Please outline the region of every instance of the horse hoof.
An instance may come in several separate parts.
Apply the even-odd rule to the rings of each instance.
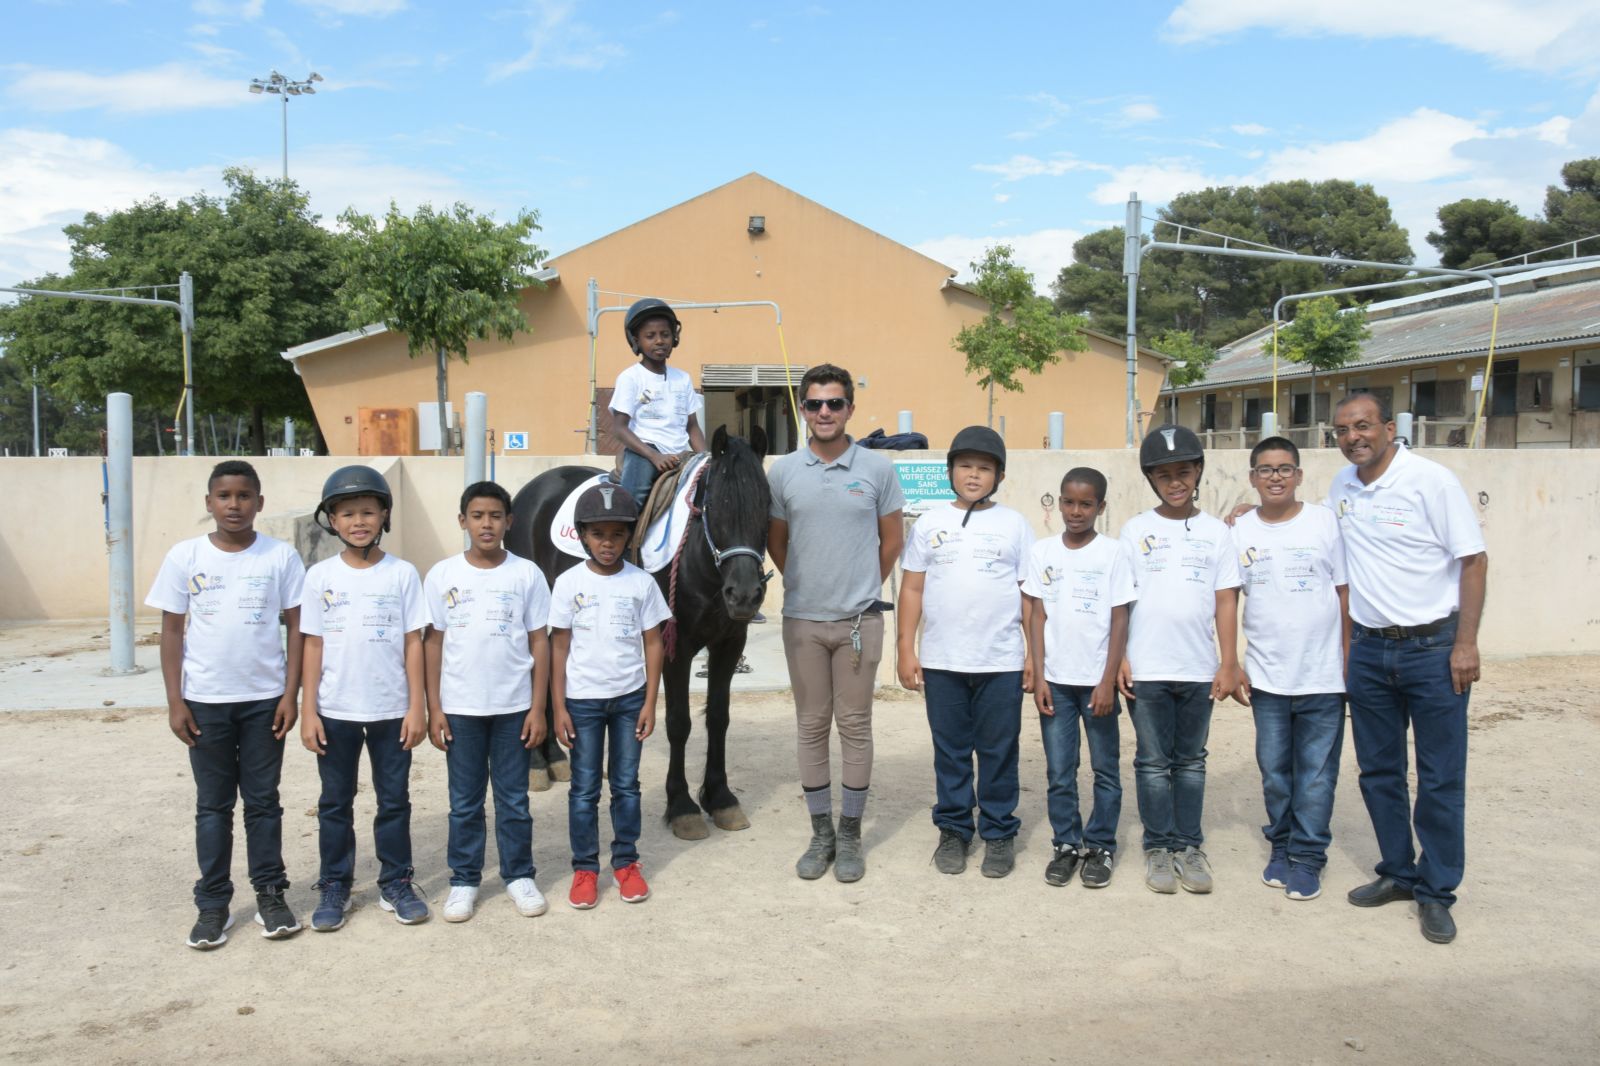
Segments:
[[[710,811],[714,824],[720,829],[726,831],[738,831],[748,829],[751,823],[744,813],[741,806],[736,805],[729,807]]]
[[[548,774],[550,779],[559,782],[565,782],[571,780],[571,765],[568,760],[564,759],[558,761],[554,761],[549,764]]]
[[[541,768],[530,769],[529,782],[529,790],[533,792],[543,792],[551,789],[552,774],[549,770]]]
[[[670,827],[675,837],[685,840],[700,840],[709,837],[709,830],[703,817],[697,813],[676,816],[670,819]]]

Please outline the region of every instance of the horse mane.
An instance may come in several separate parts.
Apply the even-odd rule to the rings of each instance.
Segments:
[[[729,435],[725,455],[713,456],[708,471],[705,506],[716,521],[715,531],[720,545],[725,547],[735,543],[756,546],[764,545],[768,526],[771,494],[761,459],[745,439]]]

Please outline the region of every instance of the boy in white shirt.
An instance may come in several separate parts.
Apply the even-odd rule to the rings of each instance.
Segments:
[[[511,523],[511,497],[505,488],[492,482],[478,482],[463,491],[458,520],[471,539],[469,548],[434,565],[423,584],[432,626],[424,641],[430,741],[446,754],[450,809],[447,856],[451,871],[450,890],[442,915],[448,923],[471,919],[480,887],[486,848],[485,790],[492,780],[495,798],[495,831],[501,879],[520,914],[531,917],[545,913],[548,904],[536,885],[528,793],[530,750],[544,740],[549,661],[546,627],[550,600],[545,578],[533,562],[508,553],[501,544]]]
[[[169,710],[169,729],[187,746],[196,788],[195,844],[201,874],[193,889],[199,915],[186,944],[206,951],[226,943],[233,887],[230,875],[235,801],[244,801],[249,876],[257,898],[256,921],[267,939],[291,936],[302,928],[283,898],[289,885],[282,854],[282,810],[278,793],[285,735],[296,723],[300,668],[299,605],[305,568],[291,546],[253,531],[253,522],[263,504],[259,477],[250,463],[234,460],[217,464],[211,471],[204,503],[217,528],[211,533],[176,544],[168,553],[145,603],[162,611],[161,662]],[[280,614],[287,640],[280,642]]]
[[[663,657],[661,626],[672,614],[652,576],[624,560],[622,556],[640,512],[626,491],[605,482],[583,492],[574,508],[574,521],[589,558],[559,575],[553,585],[550,616],[554,726],[558,742],[571,749],[572,774],[569,793],[569,826],[574,874],[568,901],[576,909],[592,909],[598,898],[599,802],[602,766],[608,771],[612,828],[611,866],[623,902],[642,903],[650,894],[640,866],[637,842],[641,827],[639,767],[643,741],[652,733]]]
[[[642,509],[658,475],[676,467],[682,451],[706,451],[704,435],[693,412],[695,390],[689,374],[666,364],[681,338],[681,326],[673,309],[660,299],[648,298],[636,301],[627,312],[624,324],[625,337],[640,362],[624,370],[618,377],[611,397],[612,434],[623,446],[620,462],[620,484]]]
[[[1029,643],[1035,681],[1034,696],[1047,763],[1047,807],[1053,831],[1054,855],[1044,872],[1047,884],[1067,885],[1081,858],[1080,880],[1086,888],[1103,888],[1111,878],[1121,806],[1119,703],[1115,676],[1125,653],[1130,607],[1136,596],[1127,548],[1118,540],[1098,535],[1094,526],[1106,507],[1107,480],[1099,470],[1083,467],[1069,469],[1060,486],[1059,505],[1065,528],[1062,536],[1045,538],[1033,545],[1023,590],[1031,608]],[[1080,761],[1079,720],[1087,737],[1094,780],[1093,807],[1086,827],[1081,816],[1077,784]]]
[[[899,602],[898,677],[904,688],[923,691],[933,743],[937,801],[931,813],[940,837],[933,859],[938,871],[948,874],[963,873],[974,828],[974,807],[978,812],[977,832],[985,840],[984,877],[1005,877],[1014,868],[1014,842],[1021,823],[1014,813],[1019,798],[1018,757],[1022,693],[1030,684],[1024,638],[1021,585],[1033,532],[1020,513],[991,501],[1004,477],[1007,450],[997,432],[978,425],[957,432],[947,454],[947,472],[957,500],[934,508],[915,522],[902,557],[903,583]],[[915,644],[919,620],[923,626],[920,657]]]
[[[312,918],[312,929],[323,933],[341,928],[349,909],[356,854],[354,806],[362,747],[367,749],[377,810],[373,826],[381,907],[407,926],[427,920],[430,912],[412,884],[409,782],[412,749],[426,737],[422,633],[428,621],[416,567],[378,548],[382,533],[389,531],[392,496],[384,477],[366,466],[346,466],[327,478],[316,518],[345,544],[342,553],[317,563],[307,572],[302,603],[302,631],[305,637],[302,744],[317,755],[322,788],[318,808],[320,861],[319,902]]]
[[[1250,454],[1250,480],[1260,496],[1260,506],[1236,519],[1233,531],[1244,581],[1243,627],[1247,643],[1246,658],[1234,698],[1252,707],[1256,726],[1256,751],[1269,823],[1262,828],[1272,851],[1261,880],[1270,887],[1283,889],[1290,900],[1310,900],[1319,896],[1344,733],[1344,667],[1348,628],[1348,591],[1343,544],[1335,514],[1327,508],[1298,501],[1295,493],[1302,480],[1298,447],[1283,437],[1260,440]]]
[[[1119,672],[1119,689],[1134,703],[1130,710],[1137,741],[1134,763],[1138,807],[1144,830],[1147,887],[1158,893],[1211,892],[1214,879],[1201,846],[1207,740],[1214,701],[1231,695],[1237,684],[1237,603],[1240,578],[1231,532],[1220,520],[1199,510],[1195,502],[1204,468],[1203,449],[1196,434],[1183,426],[1164,425],[1151,432],[1141,444],[1140,465],[1161,504],[1127,521],[1120,534],[1133,562],[1138,601],[1131,613],[1127,654]]]

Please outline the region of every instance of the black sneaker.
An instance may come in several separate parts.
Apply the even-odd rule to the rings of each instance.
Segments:
[[[212,950],[225,944],[228,938],[226,930],[233,926],[233,918],[227,908],[213,908],[201,910],[186,942],[188,947],[198,950]]]
[[[1082,855],[1082,865],[1079,872],[1082,884],[1088,888],[1102,888],[1110,883],[1114,861],[1111,851],[1099,848],[1089,848]]]
[[[993,878],[1003,878],[1013,871],[1015,862],[1014,837],[986,840],[985,855],[981,868],[983,876]]]
[[[1053,859],[1047,865],[1044,877],[1048,884],[1059,887],[1069,883],[1079,861],[1079,853],[1076,848],[1069,846],[1056,846]]]
[[[959,833],[947,828],[941,828],[939,842],[933,857],[934,865],[940,873],[954,875],[963,873],[967,866],[968,842]]]
[[[302,926],[285,901],[282,888],[262,889],[256,893],[258,908],[254,921],[262,927],[262,937],[269,939],[278,939],[290,937],[299,932]]]

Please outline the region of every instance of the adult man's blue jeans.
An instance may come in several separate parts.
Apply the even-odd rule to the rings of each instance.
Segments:
[[[598,871],[599,828],[598,809],[603,764],[609,786],[612,829],[611,868],[620,869],[638,861],[637,843],[641,828],[639,767],[643,744],[636,738],[637,721],[646,699],[643,687],[630,694],[607,698],[565,700],[575,735],[571,753],[572,775],[569,791],[569,830],[574,870]]]
[[[1375,872],[1413,890],[1417,900],[1452,905],[1463,874],[1465,859],[1464,830],[1468,692],[1454,692],[1449,660],[1457,629],[1453,619],[1433,636],[1391,639],[1358,624],[1353,626],[1347,680],[1354,747],[1360,772],[1360,788],[1374,828],[1381,858]],[[1407,727],[1415,739],[1417,794],[1413,811],[1407,781]],[[1413,830],[1421,851],[1420,858],[1413,845]]]
[[[1089,707],[1093,687],[1049,684],[1054,716],[1040,715],[1040,726],[1047,767],[1047,806],[1055,847],[1081,849],[1086,846],[1114,853],[1122,796],[1120,773],[1120,700],[1113,691],[1113,714],[1094,718]],[[1077,783],[1081,748],[1079,721],[1087,738],[1093,777],[1093,807],[1086,828],[1081,816]]]
[[[1255,688],[1250,695],[1256,730],[1256,756],[1261,773],[1268,824],[1262,828],[1274,855],[1286,855],[1288,862],[1320,870],[1326,865],[1326,851],[1331,839],[1330,825],[1344,737],[1344,702],[1342,693],[1284,696]]]
[[[974,807],[978,809],[977,832],[985,841],[1016,837],[1021,823],[1014,813],[1019,799],[1018,767],[1022,693],[1022,672],[967,673],[924,668],[923,676],[926,711],[933,740],[936,798],[931,817],[937,827],[955,832],[969,843],[974,833]],[[978,765],[974,787],[974,756]]]
[[[374,843],[379,865],[379,887],[413,876],[410,826],[409,774],[413,752],[401,748],[402,717],[366,722],[335,719],[325,715],[321,718],[326,740],[325,753],[317,758],[322,788],[318,809],[321,883],[352,885],[357,850],[353,811],[362,749],[366,747],[377,808],[373,823]]]
[[[495,804],[495,831],[501,879],[507,884],[519,878],[533,878],[532,827],[528,795],[529,753],[520,736],[527,715],[524,711],[488,716],[446,714],[452,738],[446,753],[450,807],[447,858],[451,871],[451,886],[480,886],[486,850],[485,791],[492,781]]]
[[[1206,775],[1206,745],[1213,708],[1209,682],[1135,681],[1135,700],[1130,712],[1136,733],[1135,773],[1138,808],[1144,829],[1143,846],[1146,851],[1161,849],[1177,851],[1190,846],[1200,847],[1204,837],[1201,829]]]
[[[235,802],[243,800],[249,880],[256,891],[289,887],[282,854],[282,808],[278,796],[284,741],[273,736],[272,724],[280,696],[265,700],[222,704],[185,701],[200,731],[188,753],[196,786],[195,838],[200,875],[193,889],[197,909],[227,908],[232,897],[231,866]]]

